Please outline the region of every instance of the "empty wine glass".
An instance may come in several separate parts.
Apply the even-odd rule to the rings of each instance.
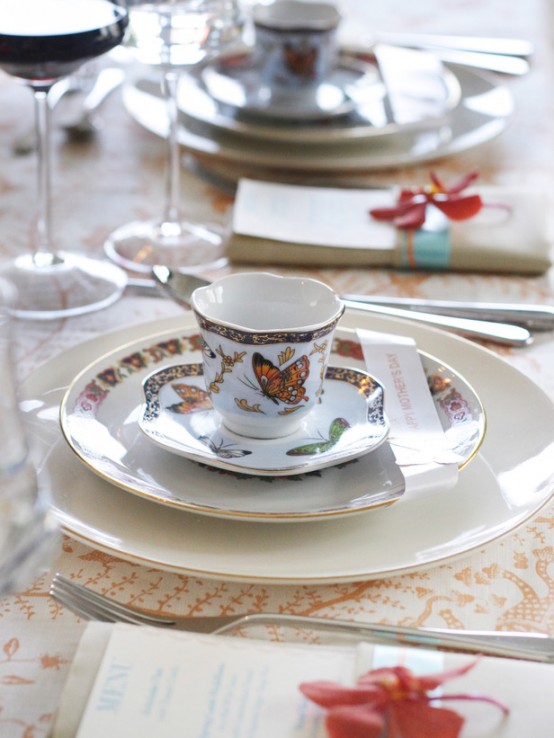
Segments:
[[[27,84],[34,93],[38,156],[38,209],[33,253],[21,255],[11,262],[0,266],[0,273],[17,287],[17,297],[11,312],[21,318],[48,319],[80,314],[109,305],[121,295],[126,283],[126,273],[106,260],[101,261],[68,251],[54,249],[51,234],[51,163],[49,108],[47,96],[52,84],[71,74],[85,62],[110,50],[122,41],[128,20],[126,8],[114,0],[0,0],[0,68]]]
[[[16,376],[11,353],[12,342],[10,333],[9,306],[16,296],[11,286],[0,280],[0,378],[2,389],[0,397],[0,596],[17,590],[26,585],[43,567],[47,567],[59,546],[59,532],[57,524],[49,508],[49,492],[43,480],[39,481],[32,460],[26,432],[19,408]]]
[[[178,81],[183,70],[189,70],[239,39],[242,32],[242,16],[238,0],[151,0],[147,2],[133,0],[128,3],[130,28],[126,43],[139,63],[160,69],[162,92],[167,108],[168,125],[164,212],[159,219],[132,222],[122,226],[110,235],[105,244],[105,250],[109,257],[121,266],[140,272],[149,272],[152,265],[159,263],[184,271],[192,272],[223,266],[226,262],[223,250],[223,236],[220,229],[182,219],[180,212],[180,154],[178,136]]]

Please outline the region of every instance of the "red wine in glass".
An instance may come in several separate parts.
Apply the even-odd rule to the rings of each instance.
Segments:
[[[128,21],[126,8],[117,0],[19,0],[15,3],[0,0],[0,68],[27,84],[34,92],[38,150],[38,213],[34,249],[31,253],[22,255],[0,269],[0,273],[15,286],[18,294],[11,312],[20,318],[49,319],[76,315],[110,305],[121,295],[127,280],[124,272],[108,262],[96,260],[77,253],[56,250],[52,245],[50,217],[50,160],[48,91],[55,82],[77,70],[82,64],[111,50],[123,40]]]

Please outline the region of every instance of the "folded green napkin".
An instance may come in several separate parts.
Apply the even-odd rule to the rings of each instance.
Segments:
[[[227,245],[227,254],[231,262],[330,267],[386,267],[414,269],[489,272],[534,275],[544,273],[551,265],[550,253],[551,245],[547,235],[546,202],[541,192],[521,187],[479,187],[474,190],[481,195],[484,205],[480,212],[469,220],[451,221],[431,205],[424,226],[415,232],[396,228],[391,222],[376,221],[369,213],[372,208],[395,205],[397,190],[345,189],[280,184],[243,179],[239,183]]]

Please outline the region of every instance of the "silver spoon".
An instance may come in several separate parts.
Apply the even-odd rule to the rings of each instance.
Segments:
[[[103,68],[99,73],[91,88],[82,99],[78,113],[66,121],[62,120],[59,125],[71,139],[86,139],[95,133],[98,129],[98,122],[97,113],[102,105],[124,80],[125,73],[122,68]],[[66,95],[79,93],[80,91],[73,78],[64,78],[52,86],[48,96],[49,105],[51,110],[55,110]],[[19,156],[30,154],[36,148],[36,131],[32,126],[15,140],[12,147],[13,153]]]
[[[346,299],[342,300],[348,308],[399,318],[406,319],[450,330],[465,337],[518,347],[529,345],[533,339],[529,331],[521,326],[427,313],[419,313],[404,309],[363,303]],[[161,291],[183,307],[190,309],[191,295],[196,288],[210,284],[209,280],[194,275],[182,274],[162,265],[155,265],[152,269],[152,275],[155,283]],[[143,280],[133,282],[131,279],[129,284],[148,288],[148,284]]]
[[[98,111],[108,98],[124,81],[125,73],[123,69],[115,67],[107,67],[99,72],[96,82],[83,100],[77,116],[70,120],[61,122],[61,127],[69,137],[79,139],[87,138],[98,131]]]

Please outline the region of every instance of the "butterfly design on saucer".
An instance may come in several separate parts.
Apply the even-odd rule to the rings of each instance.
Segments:
[[[288,450],[286,453],[289,456],[306,456],[324,453],[330,450],[336,445],[347,429],[351,427],[349,422],[343,418],[340,417],[333,419],[329,427],[328,437],[306,444],[301,445]]]
[[[238,459],[251,454],[252,451],[242,448],[233,448],[231,443],[226,443],[222,438],[217,444],[213,439],[213,438],[207,435],[199,436],[198,440],[205,444],[216,457],[223,459]]]
[[[170,411],[179,414],[186,414],[202,410],[209,410],[213,407],[210,397],[210,393],[200,388],[193,385],[181,383],[173,383],[172,387],[180,398],[181,402],[172,404],[166,408]]]
[[[259,477],[298,476],[331,466],[338,466],[377,449],[386,440],[390,427],[384,412],[384,390],[377,380],[366,372],[343,367],[328,367],[325,373],[325,393],[311,411],[306,413],[296,432],[276,438],[266,439],[238,434],[229,429],[220,413],[212,407],[196,412],[188,408],[201,406],[206,395],[204,367],[202,363],[173,365],[156,370],[143,379],[144,405],[138,426],[153,443],[166,450],[206,466],[220,468],[229,473]],[[284,368],[280,369],[260,355],[259,364],[263,360],[269,374],[293,372],[304,368],[308,372],[303,352],[298,359],[293,348],[287,347],[275,360]],[[289,412],[306,405],[298,399],[296,405],[279,404],[277,412]],[[236,381],[245,382],[247,378],[240,376]],[[300,369],[292,370],[299,361]],[[182,412],[176,412],[172,407],[179,407]]]
[[[277,404],[281,402],[288,405],[297,405],[303,400],[308,400],[304,384],[309,375],[310,363],[308,357],[304,355],[282,368],[275,366],[272,361],[266,358],[261,353],[255,352],[252,358],[252,367],[259,389],[264,396]]]

